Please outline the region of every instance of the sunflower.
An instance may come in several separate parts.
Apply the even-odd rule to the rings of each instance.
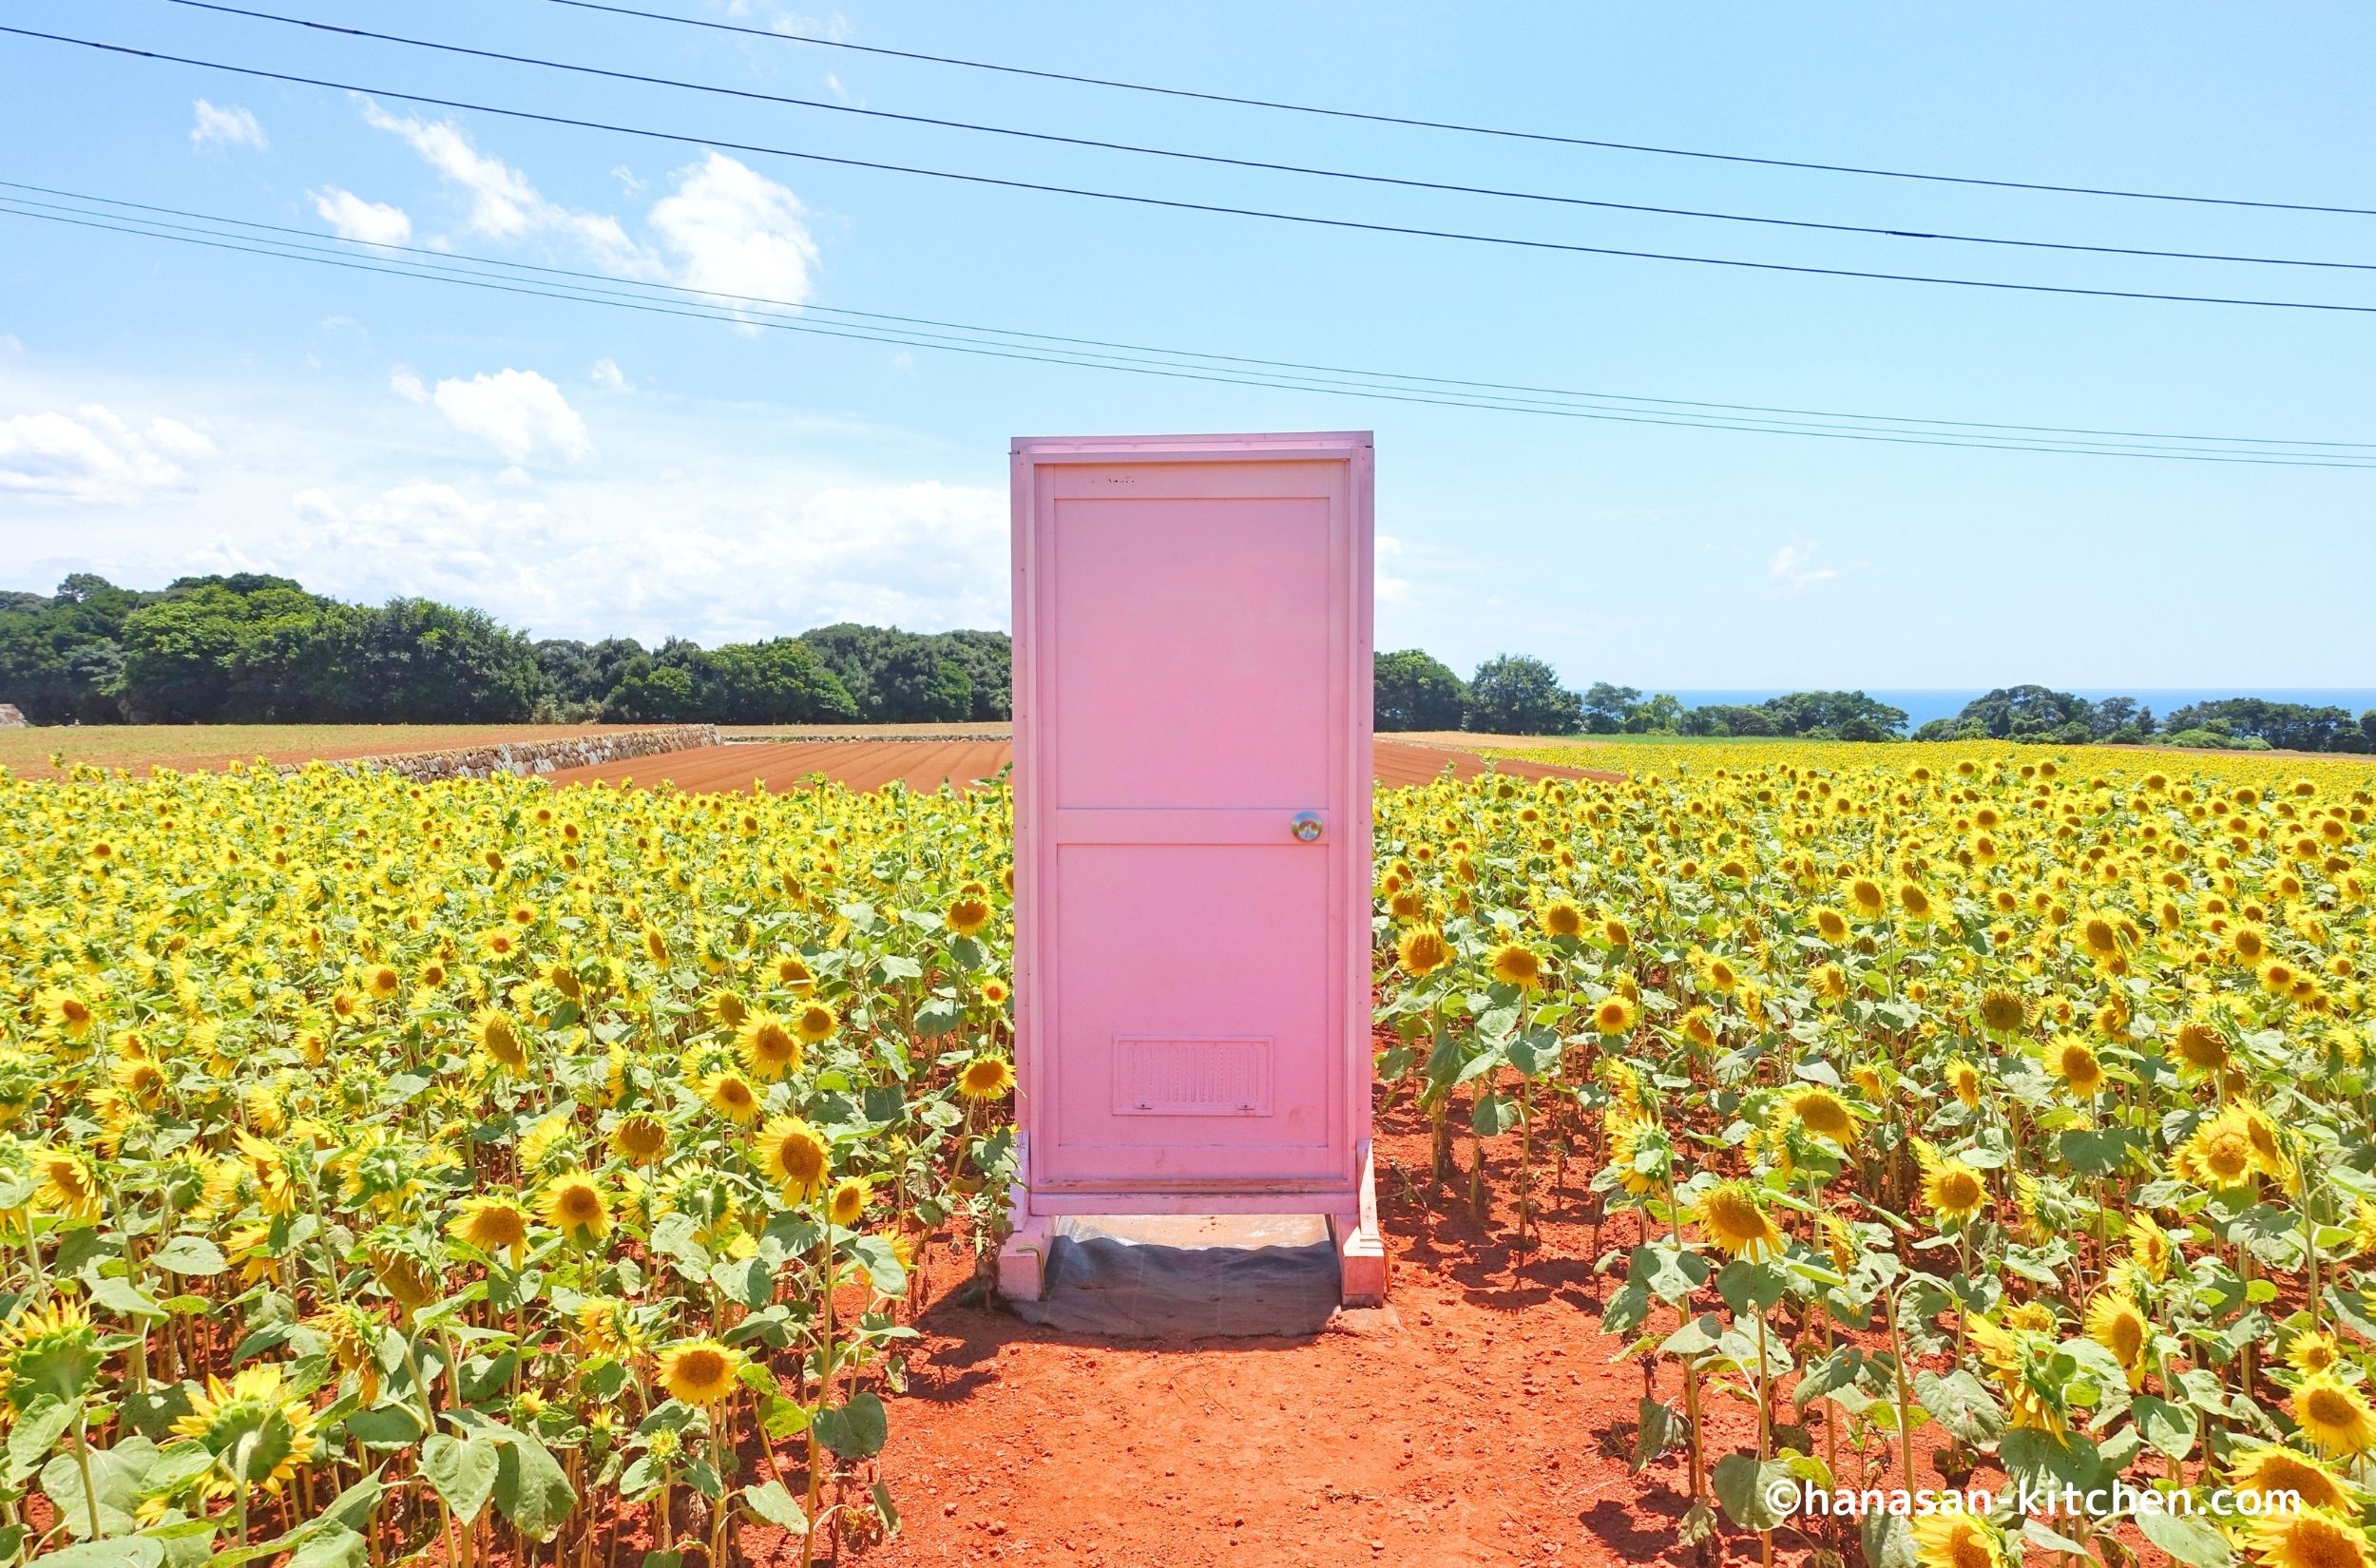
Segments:
[[[1818,1085],[1805,1085],[1787,1092],[1782,1102],[1787,1115],[1810,1132],[1831,1141],[1845,1151],[1853,1147],[1858,1136],[1858,1116],[1853,1106],[1833,1092]]]
[[[513,1269],[519,1268],[528,1249],[528,1212],[508,1197],[482,1195],[465,1198],[447,1229],[448,1234],[487,1253],[508,1252]]]
[[[1497,982],[1523,989],[1534,989],[1543,983],[1543,967],[1542,958],[1529,948],[1519,943],[1505,943],[1495,950],[1489,964],[1490,971]]]
[[[1970,1513],[1941,1511],[1923,1515],[1912,1521],[1909,1530],[1915,1562],[1922,1568],[2005,1568],[2006,1558],[2002,1533],[1984,1517]]]
[[[2083,1100],[2092,1098],[2102,1086],[2106,1074],[2093,1046],[2077,1037],[2065,1035],[2059,1037],[2045,1048],[2045,1066],[2051,1075],[2063,1080],[2072,1094]]]
[[[953,900],[944,913],[944,924],[948,930],[960,936],[972,937],[989,924],[993,911],[987,898],[976,895],[966,895]]]
[[[1640,1008],[1633,1000],[1619,991],[1608,996],[1595,1004],[1591,1016],[1593,1028],[1600,1034],[1612,1038],[1631,1036],[1638,1021]]]
[[[2151,1324],[2127,1292],[2107,1288],[2098,1293],[2085,1314],[2084,1330],[2087,1337],[2110,1351],[2127,1373],[2131,1391],[2142,1388],[2152,1339]]]
[[[781,1080],[800,1067],[803,1058],[802,1043],[789,1021],[765,1008],[749,1011],[743,1017],[736,1036],[737,1050],[752,1077],[766,1083]]]
[[[1916,923],[1926,923],[1937,918],[1937,908],[1930,894],[1918,884],[1910,880],[1901,880],[1894,889],[1895,899],[1901,912],[1907,920]]]
[[[1695,948],[1691,955],[1691,960],[1701,988],[1722,994],[1731,994],[1740,985],[1740,973],[1727,958]]]
[[[1819,907],[1812,911],[1811,920],[1818,934],[1826,942],[1836,945],[1844,943],[1849,936],[1850,927],[1847,916],[1837,909],[1830,907]]]
[[[13,1414],[22,1415],[42,1399],[72,1403],[90,1389],[106,1357],[99,1344],[99,1333],[84,1306],[61,1300],[45,1307],[32,1307],[0,1331],[0,1399]]]
[[[1609,1149],[1609,1170],[1628,1194],[1640,1195],[1663,1186],[1671,1164],[1672,1150],[1662,1130],[1650,1121],[1620,1115],[1613,1108],[1606,1121]]]
[[[656,1164],[665,1156],[669,1143],[669,1129],[663,1121],[649,1114],[637,1114],[622,1119],[612,1131],[608,1141],[615,1154],[639,1168]]]
[[[1404,933],[1396,942],[1396,957],[1402,968],[1415,980],[1449,964],[1452,955],[1449,946],[1439,928],[1431,925],[1418,926]]]
[[[2246,1539],[2257,1561],[2265,1568],[2366,1568],[2376,1561],[2376,1545],[2361,1526],[2339,1515],[2309,1511],[2271,1513],[2251,1520]]]
[[[688,1405],[710,1406],[726,1400],[736,1389],[746,1359],[741,1351],[706,1338],[680,1343],[661,1350],[658,1360],[659,1380],[671,1398]]]
[[[1009,986],[1005,981],[996,977],[990,977],[981,983],[980,993],[984,1001],[995,1007],[1004,1004],[1011,994]]]
[[[803,1198],[816,1192],[830,1173],[829,1148],[822,1135],[808,1122],[796,1117],[782,1114],[770,1120],[757,1138],[760,1167],[777,1181],[789,1198]]]
[[[738,1073],[721,1069],[701,1081],[701,1097],[714,1110],[737,1125],[748,1126],[757,1121],[760,1107],[757,1094],[749,1081]]]
[[[2376,1417],[2362,1393],[2328,1371],[2306,1377],[2295,1386],[2289,1407],[2304,1437],[2323,1452],[2334,1455],[2356,1455],[2376,1446]]]
[[[2240,1109],[2232,1105],[2204,1122],[2172,1154],[2172,1169],[2181,1178],[2196,1186],[2231,1193],[2252,1185],[2260,1173],[2250,1128]]]
[[[480,1007],[471,1018],[472,1037],[489,1057],[515,1075],[525,1072],[529,1056],[516,1023],[508,1013],[492,1007]]]
[[[2172,1045],[2180,1063],[2196,1073],[2212,1073],[2225,1068],[2229,1064],[2231,1053],[2226,1038],[2214,1024],[2205,1020],[2196,1019],[2180,1025],[2173,1037]]]
[[[802,1042],[812,1045],[820,1044],[832,1036],[838,1024],[838,1019],[833,1007],[821,1002],[813,1000],[804,1004],[793,1019],[794,1031]]]
[[[966,1099],[976,1100],[993,1100],[1003,1096],[1013,1087],[1014,1077],[1011,1065],[1003,1057],[984,1056],[972,1059],[960,1073],[957,1083],[958,1093]]]
[[[1681,1034],[1694,1044],[1706,1049],[1715,1046],[1718,1037],[1715,1018],[1712,1010],[1704,1004],[1696,1004],[1685,1012],[1678,1026]]]
[[[1858,917],[1868,920],[1879,918],[1887,908],[1887,894],[1879,883],[1871,878],[1859,875],[1850,879],[1846,888],[1846,900]]]
[[[546,1219],[568,1240],[579,1246],[607,1236],[612,1223],[609,1199],[589,1175],[581,1170],[565,1173],[547,1184],[543,1201]]]
[[[2011,1033],[2024,1028],[2028,1019],[2028,1005],[2020,993],[2006,988],[1992,986],[1983,991],[1978,1001],[1978,1012],[1985,1029],[1999,1033]]]
[[[1977,1108],[1981,1100],[1982,1075],[1977,1066],[1964,1058],[1955,1058],[1947,1063],[1945,1072],[1947,1086],[1957,1099],[1968,1108]]]
[[[219,1376],[209,1375],[204,1390],[192,1395],[188,1410],[172,1423],[174,1437],[194,1441],[209,1452],[232,1482],[261,1485],[275,1495],[316,1458],[317,1446],[312,1407],[286,1388],[281,1364],[266,1363],[243,1367],[227,1385]]]
[[[863,1178],[849,1176],[835,1183],[832,1189],[829,1200],[829,1213],[833,1224],[847,1229],[855,1227],[862,1216],[871,1195],[871,1184]]]
[[[1989,1194],[1981,1173],[1968,1164],[1942,1155],[1926,1143],[1917,1143],[1917,1155],[1922,1173],[1922,1190],[1925,1202],[1943,1224],[1959,1224],[1968,1221],[1984,1207]]]
[[[1537,924],[1545,934],[1555,938],[1572,938],[1580,936],[1584,927],[1585,917],[1581,908],[1571,901],[1561,899],[1546,904],[1537,913]]]
[[[2074,923],[2078,945],[2090,956],[2099,961],[2119,956],[2123,947],[2122,934],[2118,925],[2113,917],[2098,912],[2089,912]]]
[[[2330,1331],[2317,1330],[2297,1333],[2286,1349],[2288,1364],[2304,1374],[2314,1375],[2333,1370],[2340,1359],[2341,1351],[2334,1335]]]
[[[2139,1209],[2131,1212],[2127,1219],[2126,1235],[2130,1261],[2147,1281],[2158,1283],[2166,1277],[2174,1256],[2174,1248],[2168,1234],[2151,1214]]]
[[[75,1223],[97,1223],[103,1214],[100,1180],[87,1159],[80,1152],[54,1145],[34,1150],[30,1157],[33,1174],[40,1179],[33,1196],[35,1204],[46,1212],[58,1214]]]
[[[1766,1210],[1763,1193],[1745,1181],[1728,1180],[1715,1183],[1701,1195],[1696,1210],[1696,1216],[1712,1241],[1733,1255],[1755,1262],[1780,1253],[1786,1238]]]
[[[2230,1485],[2239,1493],[2293,1494],[2304,1508],[2347,1510],[2357,1508],[2356,1491],[2319,1460],[2280,1446],[2265,1445],[2239,1452],[2229,1463]]]

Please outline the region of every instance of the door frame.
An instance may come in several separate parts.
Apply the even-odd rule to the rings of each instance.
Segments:
[[[1373,437],[1366,430],[1304,433],[1015,439],[1010,448],[1013,612],[1014,984],[1017,1074],[1016,1220],[1069,1214],[1103,1214],[1351,1212],[1366,1185],[1370,1138],[1371,796],[1373,774]],[[1326,805],[1338,824],[1335,881],[1329,915],[1347,993],[1339,1002],[1342,1112],[1349,1121],[1341,1168],[1313,1180],[1078,1181],[1049,1188],[1033,1181],[1029,1153],[1036,1106],[1052,1106],[1052,1052],[1043,1048],[1041,900],[1050,883],[1045,857],[1052,852],[1038,722],[1044,708],[1039,562],[1042,469],[1049,467],[1240,464],[1342,463],[1350,549],[1346,553],[1346,677],[1340,705],[1339,782]]]

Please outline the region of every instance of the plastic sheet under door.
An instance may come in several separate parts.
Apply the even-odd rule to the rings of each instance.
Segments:
[[[1340,1294],[1339,1265],[1325,1219],[1314,1216],[1066,1218],[1056,1225],[1042,1299],[1011,1303],[1025,1322],[1063,1331],[1130,1339],[1186,1339],[1205,1337],[1306,1336],[1322,1330],[1337,1310]]]

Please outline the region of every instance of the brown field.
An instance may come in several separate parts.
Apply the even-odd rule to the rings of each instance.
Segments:
[[[48,759],[59,753],[68,767],[83,764],[144,772],[160,766],[184,772],[216,770],[260,756],[275,764],[332,760],[476,746],[506,741],[546,739],[600,732],[602,725],[516,724],[274,724],[34,726],[0,729],[0,764],[21,778],[56,778],[63,774]]]
[[[807,740],[736,743],[556,772],[546,776],[556,785],[603,782],[651,785],[664,782],[693,792],[736,791],[759,782],[772,792],[795,787],[819,774],[854,790],[873,790],[896,778],[918,790],[935,790],[945,781],[962,788],[974,781],[993,777],[1012,759],[1010,741],[900,739]],[[1435,777],[1448,762],[1461,778],[1474,777],[1485,765],[1474,753],[1380,739],[1374,747],[1376,782],[1390,787],[1423,783]],[[1619,774],[1595,774],[1577,769],[1504,760],[1500,770],[1523,777],[1621,777]]]

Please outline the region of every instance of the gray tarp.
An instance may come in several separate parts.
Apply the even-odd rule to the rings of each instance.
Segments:
[[[1162,1216],[1104,1219],[1067,1218],[1058,1223],[1045,1268],[1045,1293],[1041,1300],[1012,1302],[1016,1313],[1030,1324],[1068,1331],[1120,1338],[1177,1338],[1310,1335],[1324,1329],[1337,1310],[1340,1289],[1338,1259],[1325,1219],[1314,1216]]]

